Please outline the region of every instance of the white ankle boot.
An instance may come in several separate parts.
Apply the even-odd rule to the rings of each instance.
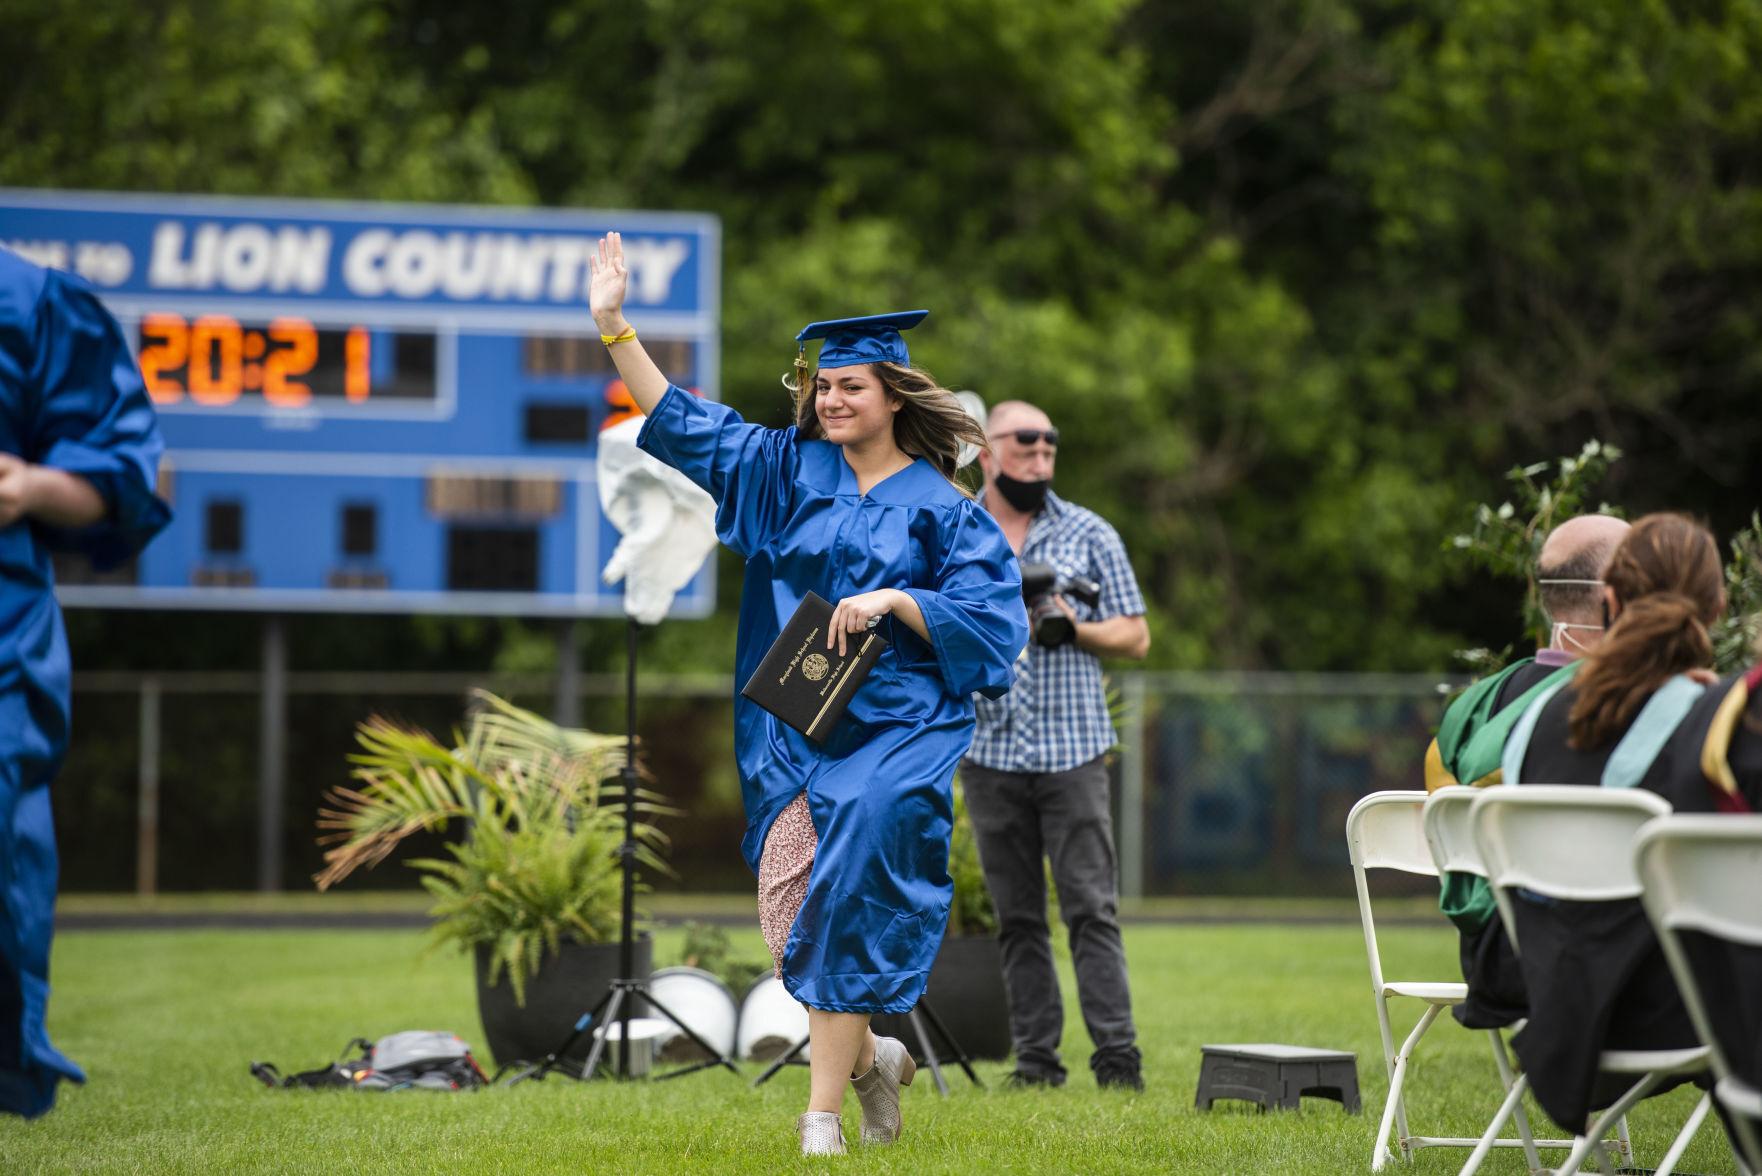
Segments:
[[[801,1151],[803,1155],[821,1155],[846,1154],[846,1148],[842,1132],[840,1115],[832,1112],[819,1112],[809,1111],[801,1115],[798,1121]]]
[[[864,1144],[891,1144],[897,1140],[902,1126],[900,1099],[901,1087],[910,1085],[915,1075],[916,1065],[903,1043],[893,1038],[877,1037],[873,1064],[865,1074],[851,1080],[863,1111],[861,1139]]]

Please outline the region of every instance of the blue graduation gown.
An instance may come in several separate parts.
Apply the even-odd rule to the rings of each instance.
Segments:
[[[52,590],[51,548],[79,549],[103,567],[125,560],[170,520],[170,512],[152,491],[162,444],[138,368],[116,323],[80,279],[37,267],[0,248],[0,450],[30,462],[79,474],[99,489],[108,507],[106,519],[91,527],[67,532],[22,519],[0,529],[0,733],[0,969],[0,1111],[32,1116],[50,1109],[59,1079],[84,1079],[80,1069],[50,1045],[44,1025],[57,864],[48,788],[67,747],[70,713],[70,664],[61,618]]]
[[[784,949],[782,979],[794,998],[813,1009],[855,1012],[903,1012],[916,1004],[944,933],[953,885],[946,869],[952,825],[951,780],[974,735],[974,692],[996,697],[1007,691],[1028,633],[1017,560],[995,520],[921,459],[862,494],[839,446],[745,423],[731,409],[671,387],[646,423],[638,444],[703,486],[716,500],[718,536],[747,560],[736,657],[736,684],[745,683],[809,590],[830,601],[883,588],[901,588],[916,600],[933,640],[928,643],[889,615],[880,629],[890,644],[825,744],[818,746],[742,697],[735,698],[735,742],[748,824],[742,849],[755,874],[771,822],[805,788],[819,844],[804,903]]]

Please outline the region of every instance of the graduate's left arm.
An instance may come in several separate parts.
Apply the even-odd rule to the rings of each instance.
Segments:
[[[999,697],[1014,685],[1017,661],[1029,640],[1019,563],[1007,539],[989,512],[969,499],[950,509],[940,522],[930,587],[909,587],[904,592],[915,602],[929,637],[925,639],[946,692],[964,698],[978,692],[990,698]]]
[[[24,470],[0,470],[0,509],[30,514],[52,546],[82,550],[100,567],[114,566],[135,553],[170,520],[169,509],[153,492],[163,441],[138,366],[116,321],[85,284],[51,271],[31,325],[34,356],[28,376],[27,420],[31,423]]]
[[[842,599],[835,607],[828,634],[827,647],[836,647],[841,657],[845,655],[847,635],[861,633],[871,627],[882,616],[891,614],[919,637],[934,645],[934,640],[918,602],[908,593],[895,589],[883,589]]]
[[[933,588],[884,589],[845,598],[836,606],[828,643],[844,650],[847,636],[869,628],[873,619],[890,613],[929,647],[948,691],[959,696],[979,692],[995,698],[1007,690],[1014,680],[1014,663],[1027,643],[1028,633],[1019,566],[1006,538],[987,512],[968,501],[950,512],[942,522]]]
[[[31,464],[11,454],[0,453],[0,528],[27,517],[60,528],[83,528],[101,521],[107,513],[107,504],[99,490],[86,478],[53,467]]]

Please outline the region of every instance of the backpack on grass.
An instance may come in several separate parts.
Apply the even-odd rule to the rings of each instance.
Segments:
[[[470,1047],[456,1035],[443,1031],[405,1031],[380,1038],[376,1043],[356,1037],[343,1050],[361,1049],[359,1057],[344,1057],[326,1067],[283,1076],[272,1063],[252,1062],[249,1072],[269,1088],[342,1088],[384,1091],[412,1089],[465,1090],[487,1085],[486,1077],[471,1054]]]

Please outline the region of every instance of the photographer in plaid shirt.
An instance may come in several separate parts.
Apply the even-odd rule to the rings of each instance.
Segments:
[[[1038,616],[1030,619],[1037,636],[1017,664],[1018,678],[1011,691],[998,700],[977,699],[977,730],[960,774],[984,872],[997,909],[1016,1063],[1013,1084],[1061,1086],[1066,1075],[1057,1053],[1065,1017],[1051,950],[1043,858],[1049,858],[1075,966],[1081,1011],[1095,1049],[1089,1062],[1099,1085],[1143,1089],[1123,948],[1116,914],[1118,894],[1105,755],[1116,741],[1102,684],[1100,657],[1142,659],[1150,647],[1144,602],[1117,532],[1099,516],[1051,493],[1058,435],[1045,413],[1024,401],[1006,401],[992,409],[986,428],[992,451],[980,456],[986,481],[982,498],[1024,565],[1049,564],[1061,583],[1087,579],[1100,587],[1097,604],[1076,606],[1062,593],[1049,602],[1065,616],[1073,641],[1049,647]]]

